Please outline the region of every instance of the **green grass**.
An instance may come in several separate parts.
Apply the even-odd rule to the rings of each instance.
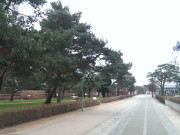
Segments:
[[[180,104],[180,98],[178,97],[168,96],[164,96],[164,99],[169,100],[178,104]]]
[[[25,107],[38,105],[42,105],[43,104],[31,103],[26,104],[28,103],[14,104],[10,104],[6,103],[8,104],[0,104],[0,110],[4,110],[10,108],[12,108]]]
[[[177,94],[167,94],[167,96],[171,96],[180,95],[180,93],[175,93]],[[166,95],[165,94],[165,96],[166,96]]]
[[[69,99],[72,99],[70,98],[67,98],[63,101],[67,101],[66,102],[58,104],[45,105],[35,106],[26,107],[18,108],[12,108],[8,109],[0,110],[0,129],[24,123],[25,122],[27,122],[39,119],[52,116],[69,112],[81,109],[81,102],[80,100],[75,102],[70,101],[68,102]],[[94,99],[88,99],[83,102],[84,103],[84,107],[88,107],[97,105],[99,104],[98,102],[93,100]],[[41,102],[41,100],[37,100],[35,101]],[[20,102],[20,104],[22,103],[24,102]],[[27,103],[26,101],[25,105]],[[17,102],[16,100],[15,102]],[[7,102],[6,104],[8,104]]]
[[[4,110],[10,108],[24,107],[31,106],[43,105],[46,99],[35,99],[33,100],[21,100],[7,101],[0,101],[0,110]],[[63,99],[62,102],[66,102],[72,100],[72,99],[71,97],[67,97]],[[51,100],[52,103],[56,103],[57,98],[56,100],[56,98],[52,98],[52,102]]]
[[[33,100],[19,100],[7,101],[9,100],[0,101],[0,103],[24,103],[33,102],[40,103],[45,101],[45,99],[35,99]]]

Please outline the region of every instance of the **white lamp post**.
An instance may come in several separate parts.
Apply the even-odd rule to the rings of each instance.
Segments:
[[[82,94],[81,105],[81,109],[83,112],[83,84],[82,86]]]
[[[116,101],[117,99],[117,82],[116,84]]]

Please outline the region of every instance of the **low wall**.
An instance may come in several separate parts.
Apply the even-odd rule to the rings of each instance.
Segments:
[[[170,101],[166,99],[165,100],[165,104],[169,106],[178,111],[180,111],[180,104],[178,104],[174,102]]]
[[[0,94],[0,100],[9,100],[10,98],[10,94]],[[14,99],[21,99],[21,95],[19,94],[15,94],[14,97]]]
[[[46,98],[47,95],[44,90],[24,90],[20,91],[20,93],[14,95],[13,99],[21,99],[25,100],[30,99],[41,99]],[[9,94],[0,94],[0,100],[9,100],[11,95]]]
[[[20,91],[21,98],[25,100],[30,99],[42,99],[46,97],[46,94],[44,90],[22,90],[24,91]]]

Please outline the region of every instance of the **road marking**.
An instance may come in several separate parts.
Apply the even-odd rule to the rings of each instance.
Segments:
[[[146,130],[147,122],[147,100],[146,102],[145,113],[144,118],[144,122],[143,135],[146,135],[147,133],[147,128]]]
[[[126,109],[119,113],[118,113],[113,116],[111,116],[111,117],[100,124],[95,128],[83,134],[84,135],[94,135],[98,134],[103,135],[121,135],[123,131],[127,125],[129,121],[133,116],[137,109],[140,105],[140,101],[139,101],[136,103],[132,104],[126,108]]]

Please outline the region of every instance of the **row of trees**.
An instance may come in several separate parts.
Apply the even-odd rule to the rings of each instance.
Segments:
[[[149,78],[150,84],[148,86],[149,90],[153,92],[152,93],[157,89],[157,85],[160,86],[161,91],[161,95],[162,97],[165,93],[164,88],[166,83],[170,83],[172,82],[176,84],[178,87],[180,83],[180,74],[179,67],[175,65],[171,64],[160,64],[162,65],[158,65],[157,70],[156,68],[154,72],[149,72],[147,76]]]
[[[114,89],[116,82],[118,89],[125,87],[134,87],[135,79],[129,71],[132,67],[132,63],[124,63],[122,57],[122,52],[111,49],[106,46],[107,41],[97,38],[91,30],[91,26],[85,23],[80,23],[81,13],[70,13],[69,8],[61,4],[61,2],[51,3],[52,7],[43,14],[40,9],[45,2],[45,0],[7,0],[0,2],[0,77],[0,92],[11,92],[12,96],[11,100],[13,100],[14,93],[23,89],[46,89],[49,94],[45,103],[51,103],[51,99],[54,94],[58,92],[57,102],[60,102],[63,94],[67,90],[73,90],[80,91],[83,86],[84,86],[83,91],[88,90],[89,96],[92,89],[84,85],[84,84],[83,80],[89,73],[95,83],[93,84],[93,88],[102,93],[103,96],[112,89]],[[34,16],[28,16],[18,12],[18,6],[26,2],[34,8]],[[32,24],[36,21],[40,21],[41,30],[36,30]],[[43,16],[45,16],[39,20],[37,19]],[[113,79],[115,83],[111,83]]]

